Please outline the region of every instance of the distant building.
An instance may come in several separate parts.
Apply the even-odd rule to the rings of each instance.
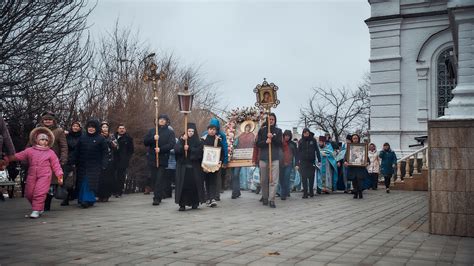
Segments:
[[[451,92],[456,85],[458,73],[457,68],[458,62],[465,60],[472,60],[473,54],[458,54],[458,47],[470,46],[474,51],[474,0],[368,0],[371,7],[371,17],[365,21],[369,29],[371,41],[370,65],[371,83],[371,102],[370,133],[371,139],[379,148],[385,142],[389,142],[394,150],[406,153],[410,151],[408,145],[416,143],[414,137],[427,135],[427,121],[444,115],[448,103],[453,97]]]

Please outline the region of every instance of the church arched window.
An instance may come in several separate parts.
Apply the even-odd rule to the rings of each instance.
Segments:
[[[452,91],[456,85],[456,75],[457,75],[455,62],[454,61],[454,53],[452,47],[441,52],[438,58],[437,63],[437,78],[438,112],[437,111],[438,117],[444,116],[445,110],[448,106],[448,103],[453,97]]]

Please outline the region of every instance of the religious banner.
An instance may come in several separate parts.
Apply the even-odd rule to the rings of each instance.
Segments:
[[[228,167],[241,167],[254,166],[252,159],[254,151],[254,146],[259,128],[260,128],[260,122],[263,116],[263,111],[255,107],[248,107],[246,108],[238,108],[231,111],[228,116],[228,121],[225,126],[228,145],[228,152],[229,160]]]

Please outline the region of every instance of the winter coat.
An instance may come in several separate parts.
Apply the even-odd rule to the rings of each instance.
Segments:
[[[380,169],[380,173],[383,175],[393,175],[395,171],[394,167],[392,166],[397,164],[397,158],[395,152],[394,153],[391,149],[387,151],[384,150],[380,151],[379,156],[380,159],[382,160]]]
[[[216,127],[218,136],[220,137],[222,141],[222,145],[224,153],[223,159],[222,160],[223,164],[227,164],[228,162],[228,145],[226,135],[223,131],[220,130],[220,124],[218,119],[216,118],[211,118],[210,121],[210,125],[212,125]],[[203,136],[207,135],[207,131],[206,131],[200,136]]]
[[[100,130],[100,123],[96,120],[92,120],[86,124],[93,123],[96,129],[95,134],[84,133],[79,139],[73,155],[72,165],[76,165],[78,180],[79,179],[78,183],[81,184],[82,178],[87,177],[90,190],[96,192],[98,188],[99,180],[102,170],[106,169],[108,164],[107,157],[107,144],[105,138],[99,134]]]
[[[295,143],[291,140],[290,140],[286,143],[283,141],[282,145],[283,155],[282,161],[283,159],[283,163],[279,164],[283,167],[284,166],[294,166],[295,162],[296,162],[297,154],[298,152],[296,143]]]
[[[369,174],[376,173],[378,174],[380,169],[380,162],[377,151],[368,151],[368,158],[370,162],[370,163],[367,167],[368,172]]]
[[[174,148],[175,144],[175,135],[173,131],[169,129],[167,125],[159,127],[158,134],[159,134],[158,147],[160,148],[159,157],[159,166],[167,167],[170,154],[170,150]],[[156,151],[155,153],[156,142],[154,136],[156,133],[156,128],[151,128],[144,138],[144,145],[148,148],[147,153],[148,165],[156,167]]]
[[[116,149],[114,151],[114,159],[117,166],[123,168],[128,168],[129,164],[129,162],[134,152],[134,147],[133,138],[127,133],[121,136],[117,133],[115,133],[115,138],[117,141],[118,145]]]
[[[71,163],[74,151],[77,144],[80,138],[83,133],[82,131],[77,132],[73,132],[72,129],[66,137],[66,139],[68,147],[68,161],[67,165],[71,165]]]
[[[206,146],[210,146],[214,147],[214,145],[216,137],[218,138],[217,145],[217,147],[221,147],[220,160],[222,162],[224,155],[223,142],[220,136],[215,135],[215,136],[206,135],[203,139],[202,141],[202,145]]]
[[[44,180],[46,177],[51,183],[51,177],[53,173],[57,176],[63,176],[63,171],[60,165],[59,160],[55,153],[51,148],[54,142],[54,136],[52,132],[48,129],[44,127],[38,127],[33,130],[30,134],[30,142],[33,146],[28,148],[21,152],[17,153],[14,155],[17,160],[25,162],[28,162],[28,180],[37,180],[39,176]],[[36,145],[36,139],[37,135],[42,133],[48,135],[49,139],[49,147],[42,147]]]
[[[282,130],[274,126],[270,126],[270,131],[273,135],[271,144],[272,152],[272,161],[281,160],[280,155],[282,151]],[[266,142],[267,138],[268,128],[265,124],[258,132],[257,143],[257,147],[260,149],[259,154],[259,159],[263,161],[268,161],[269,157],[269,146]]]
[[[11,138],[7,127],[2,116],[0,116],[0,158],[3,158],[3,155],[11,155],[15,154],[15,149]]]
[[[193,171],[194,183],[197,187],[199,202],[204,203],[205,201],[204,192],[202,178],[202,172],[201,165],[203,154],[203,145],[201,141],[197,138],[190,138],[188,141],[189,149],[187,153],[187,157],[185,157],[184,146],[184,140],[180,139],[177,142],[174,148],[176,160],[176,168],[175,191],[175,203],[180,205],[180,201],[185,180],[186,168],[187,166],[191,166]]]
[[[318,143],[314,137],[314,133],[309,133],[311,134],[307,137],[302,137],[299,142],[298,145],[298,153],[297,157],[298,161],[297,164],[300,165],[301,163],[308,164],[313,164],[313,166],[316,162],[316,157],[320,163],[321,159],[320,152],[319,153]]]

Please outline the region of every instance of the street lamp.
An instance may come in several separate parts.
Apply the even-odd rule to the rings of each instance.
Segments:
[[[187,137],[187,123],[188,123],[187,119],[187,115],[192,112],[191,111],[193,102],[194,95],[189,92],[188,83],[186,80],[184,87],[184,92],[180,92],[178,93],[179,111],[184,114],[184,131]],[[187,157],[187,151],[185,151],[185,157]],[[187,139],[186,137],[185,144],[186,146],[187,144]],[[194,133],[197,134],[197,132]]]

